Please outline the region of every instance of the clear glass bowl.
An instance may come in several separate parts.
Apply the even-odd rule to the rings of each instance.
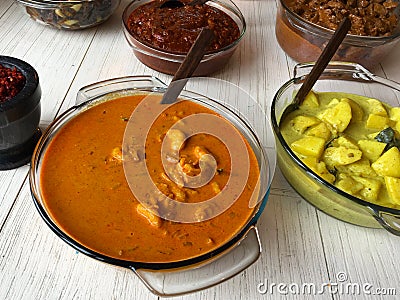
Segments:
[[[275,32],[277,40],[280,46],[291,58],[300,63],[316,61],[330,38],[333,34],[333,31],[314,24],[304,19],[289,9],[288,4],[289,0],[279,0],[276,21]],[[391,36],[374,37],[353,35],[348,34],[332,59],[336,61],[354,62],[360,64],[367,68],[372,68],[384,59],[384,58],[400,40],[400,21],[395,31]],[[400,18],[400,4],[395,11],[396,15]]]
[[[73,30],[82,29],[95,26],[104,22],[113,14],[119,5],[121,0],[67,0],[63,1],[53,0],[16,0],[22,6],[23,6],[27,14],[33,19],[43,24],[52,26],[61,29]]]
[[[157,71],[168,74],[174,75],[184,59],[186,55],[182,54],[176,54],[160,50],[142,42],[129,32],[127,25],[127,21],[132,12],[138,7],[144,4],[153,1],[151,0],[134,0],[125,8],[122,16],[123,22],[123,29],[125,37],[132,49],[136,57],[145,65]],[[231,44],[215,52],[204,55],[204,56],[195,72],[194,72],[193,76],[205,76],[213,73],[221,69],[226,65],[238,46],[246,30],[246,25],[244,17],[238,7],[231,0],[209,0],[206,5],[213,6],[229,15],[238,25],[240,32],[239,38]]]
[[[68,244],[77,250],[95,259],[115,265],[131,269],[154,294],[166,296],[178,295],[203,289],[212,286],[228,279],[244,270],[258,259],[261,249],[256,223],[266,204],[275,167],[275,144],[272,135],[272,129],[264,111],[259,107],[249,95],[239,88],[227,83],[226,95],[218,97],[218,101],[194,91],[184,90],[179,96],[207,107],[215,111],[231,122],[245,137],[249,142],[256,155],[259,164],[260,176],[260,191],[255,208],[248,222],[227,242],[215,250],[197,257],[174,262],[162,263],[147,263],[123,260],[118,259],[104,255],[92,250],[73,239],[60,227],[47,210],[44,204],[40,186],[43,158],[50,143],[59,130],[73,118],[90,107],[103,101],[137,93],[165,93],[166,85],[158,79],[150,76],[134,76],[113,79],[93,84],[83,88],[77,94],[77,105],[66,111],[50,124],[40,140],[32,158],[30,174],[30,186],[35,205],[42,218],[55,233]],[[187,84],[194,87],[205,86],[205,80],[208,88],[207,95],[212,94],[214,82],[217,94],[223,82],[219,80],[204,78],[191,78]],[[245,116],[252,117],[251,121]],[[244,109],[237,109],[238,105]]]
[[[354,224],[367,227],[378,228],[383,227],[390,232],[396,235],[400,235],[400,210],[384,207],[364,201],[340,190],[317,175],[296,156],[284,139],[279,128],[280,119],[284,110],[291,101],[303,82],[305,77],[310,71],[313,65],[312,63],[295,65],[294,78],[282,85],[275,95],[271,107],[271,120],[276,141],[278,165],[287,180],[298,193],[307,201],[322,211],[338,219]],[[400,84],[374,75],[358,64],[341,62],[331,62],[318,80],[313,89],[317,92],[341,92],[362,95],[384,101],[392,106],[400,106]]]

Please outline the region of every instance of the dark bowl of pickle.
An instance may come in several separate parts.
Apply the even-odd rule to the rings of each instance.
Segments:
[[[120,4],[121,0],[17,0],[18,3],[23,6],[26,12],[31,18],[40,23],[61,29],[74,30],[87,28],[95,26],[104,22],[112,15]]]

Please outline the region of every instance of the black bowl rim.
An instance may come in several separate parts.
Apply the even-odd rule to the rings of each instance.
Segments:
[[[26,81],[24,87],[12,98],[4,102],[0,102],[0,113],[10,110],[21,104],[20,102],[32,96],[36,91],[39,87],[39,77],[37,71],[28,63],[20,59],[13,57],[0,55],[0,64],[8,68],[16,67],[23,75]],[[29,104],[29,106],[36,107],[40,100],[40,94],[38,97],[34,97]]]

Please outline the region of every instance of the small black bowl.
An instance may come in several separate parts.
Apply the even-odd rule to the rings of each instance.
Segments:
[[[12,69],[15,68],[22,73],[25,78],[25,84],[21,91],[12,98],[4,102],[0,102],[0,170],[6,170],[16,168],[29,162],[34,149],[41,135],[41,131],[38,126],[40,121],[41,113],[41,107],[40,103],[41,95],[41,91],[38,74],[32,66],[25,62],[16,58],[5,56],[0,56],[0,64],[4,67]]]

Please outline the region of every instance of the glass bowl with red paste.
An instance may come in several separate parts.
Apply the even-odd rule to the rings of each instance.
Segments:
[[[19,59],[12,57],[0,55],[0,170],[9,170],[24,165],[30,161],[34,148],[41,135],[39,125],[41,114],[41,107],[40,103],[41,95],[41,89],[39,83],[39,78],[35,69],[28,63]]]
[[[148,67],[167,74],[174,74],[184,59],[186,54],[197,37],[202,28],[207,27],[213,30],[215,37],[199,66],[193,76],[206,76],[223,68],[233,54],[245,32],[246,26],[244,18],[238,7],[231,0],[210,0],[206,4],[190,6],[190,0],[182,0],[185,6],[176,8],[160,7],[166,0],[133,0],[125,9],[122,16],[124,33],[127,40],[137,58]]]

